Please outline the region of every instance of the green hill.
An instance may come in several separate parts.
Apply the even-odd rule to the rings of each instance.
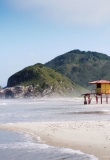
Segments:
[[[45,92],[51,94],[56,93],[61,95],[71,93],[76,93],[80,92],[82,88],[79,86],[73,83],[73,82],[63,75],[62,75],[56,71],[52,69],[41,64],[35,64],[35,65],[27,67],[11,76],[8,80],[7,87],[24,86],[34,85],[36,94],[37,93],[43,93]]]
[[[106,79],[110,80],[110,57],[105,54],[94,52],[88,51],[88,52],[77,50],[73,50],[57,57],[45,64],[47,66],[52,68],[66,76],[76,83],[84,87],[88,87],[89,86],[88,82],[100,79]]]

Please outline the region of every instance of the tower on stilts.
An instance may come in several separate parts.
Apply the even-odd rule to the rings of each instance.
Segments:
[[[99,100],[100,97],[100,102],[102,105],[103,99],[103,95],[105,95],[106,101],[107,104],[108,102],[108,96],[110,93],[110,81],[106,80],[96,80],[98,81],[89,82],[89,84],[96,84],[96,87],[94,92],[82,94],[84,95],[84,104],[90,104],[91,102],[91,96],[93,96],[94,95],[96,100],[96,104],[98,104]]]

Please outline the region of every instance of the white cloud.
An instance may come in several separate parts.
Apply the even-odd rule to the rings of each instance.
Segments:
[[[103,23],[106,23],[110,21],[110,0],[10,0],[7,2],[15,7],[26,10],[41,10],[42,16],[44,16],[44,18],[50,18],[54,20],[61,21],[62,21],[68,24],[76,24],[85,25],[83,24],[90,25],[103,25]]]

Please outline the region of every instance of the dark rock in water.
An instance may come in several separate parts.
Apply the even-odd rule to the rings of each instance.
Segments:
[[[31,97],[33,94],[33,90],[32,86],[28,86],[26,87],[22,86],[18,86],[16,87],[8,87],[4,89],[3,88],[0,92],[0,98],[16,98],[27,97]]]
[[[14,93],[10,90],[12,89],[8,90],[5,92],[5,98],[14,98]]]

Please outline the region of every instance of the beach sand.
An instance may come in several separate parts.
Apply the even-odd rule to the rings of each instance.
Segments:
[[[42,122],[24,123],[6,124],[2,124],[0,125],[0,129],[4,129],[14,131],[27,133],[31,135],[35,139],[38,141],[40,140],[41,143],[45,143],[50,145],[55,146],[70,148],[75,150],[79,150],[85,153],[87,153],[93,155],[101,160],[110,160],[110,122],[108,121],[98,121],[96,122],[90,121],[86,122],[85,121],[81,122]]]

